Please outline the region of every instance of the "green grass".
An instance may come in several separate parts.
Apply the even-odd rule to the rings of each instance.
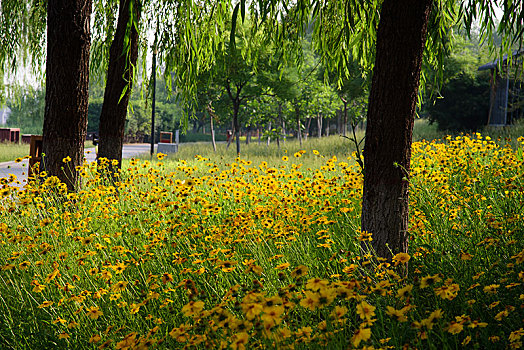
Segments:
[[[280,141],[280,148],[274,140],[268,146],[266,142],[258,143],[255,139],[249,144],[241,143],[241,157],[246,160],[257,164],[265,161],[270,163],[274,166],[281,166],[287,164],[291,161],[300,161],[304,168],[316,168],[325,163],[326,160],[334,156],[342,160],[347,160],[355,150],[354,144],[349,140],[337,135],[328,137],[318,138],[311,137],[300,145],[297,139],[289,139],[284,142]],[[228,148],[226,143],[217,143],[217,152],[214,152],[211,143],[192,143],[190,144],[180,144],[179,148],[179,152],[167,155],[166,162],[172,161],[177,162],[183,160],[193,162],[196,156],[200,156],[219,160],[223,163],[234,163],[237,157],[236,150],[236,144],[232,143]],[[142,159],[149,159],[149,156],[144,155]],[[362,132],[356,137],[363,137]],[[285,157],[289,158],[286,162]]]
[[[21,143],[22,144],[10,143],[0,143],[0,162],[6,162],[13,161],[18,158],[22,158],[29,155],[30,145]],[[85,148],[93,148],[92,141],[86,141]]]
[[[29,144],[1,143],[0,144],[0,162],[4,162],[11,161],[15,160],[17,158],[27,156],[29,155]]]

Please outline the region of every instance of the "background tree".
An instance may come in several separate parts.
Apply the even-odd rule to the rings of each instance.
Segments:
[[[426,100],[422,109],[422,114],[432,123],[437,123],[439,130],[445,130],[453,132],[462,131],[474,131],[486,125],[488,115],[490,95],[490,77],[488,72],[479,72],[478,67],[490,60],[488,54],[480,45],[476,37],[467,38],[463,30],[459,29],[450,53],[443,59],[442,84],[437,94],[426,96]],[[439,72],[429,72],[429,82],[435,81],[434,76]],[[430,91],[437,90],[429,87]]]
[[[40,88],[34,88],[30,86],[20,87],[12,97],[5,103],[11,108],[11,113],[7,122],[7,126],[20,128],[23,134],[41,134],[42,132],[45,106],[45,90]]]

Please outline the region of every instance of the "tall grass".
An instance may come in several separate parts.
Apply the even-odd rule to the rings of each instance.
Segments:
[[[19,157],[21,158],[29,155],[29,145],[25,144],[7,143],[0,143],[0,162],[5,162],[12,161]]]
[[[207,349],[275,349],[419,348],[423,349],[490,348],[517,348],[522,346],[524,309],[524,222],[522,218],[524,178],[523,137],[518,148],[503,147],[478,135],[414,144],[411,185],[410,254],[397,254],[392,262],[382,262],[361,253],[360,247],[374,237],[359,230],[362,176],[353,161],[307,151],[283,160],[280,152],[259,163],[241,158],[228,159],[199,157],[174,162],[129,160],[116,182],[103,177],[98,166],[90,163],[82,171],[85,187],[80,193],[70,193],[53,177],[33,181],[25,190],[8,186],[0,190],[0,348],[15,349],[55,348],[94,349],[112,348]],[[308,171],[302,163],[308,157],[320,163]]]

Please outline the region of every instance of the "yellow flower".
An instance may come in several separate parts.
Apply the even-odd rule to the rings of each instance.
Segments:
[[[497,290],[500,285],[498,284],[490,284],[492,285],[485,286],[483,289],[484,292],[490,294],[496,294],[497,292]]]
[[[156,154],[156,156],[158,160],[161,160],[167,155],[160,152]]]
[[[305,276],[308,272],[308,267],[303,265],[300,265],[294,269],[290,274],[292,278],[299,278]]]
[[[241,306],[243,311],[246,316],[247,320],[252,320],[258,315],[262,312],[263,307],[262,304],[258,303],[243,303]]]
[[[360,318],[364,320],[368,320],[372,319],[373,316],[375,316],[375,312],[376,307],[369,304],[365,301],[361,301],[363,302],[357,305],[357,313],[360,317]]]
[[[466,336],[464,340],[462,341],[461,345],[464,346],[465,346],[470,343],[471,339],[472,339],[471,336]]]
[[[123,272],[127,266],[122,262],[121,262],[114,265],[110,267],[115,271],[116,274],[120,274],[123,273]]]
[[[51,306],[51,304],[52,306],[54,302],[50,301],[44,301],[43,303],[38,306],[38,308],[46,308]]]
[[[501,321],[501,320],[509,315],[509,311],[508,310],[504,310],[500,312],[494,317],[497,321]]]
[[[64,163],[67,163],[71,161],[71,158],[68,156],[62,159],[63,164]]]
[[[127,287],[128,283],[127,281],[120,281],[116,283],[112,286],[112,291],[115,293],[121,293]]]
[[[312,278],[307,281],[306,288],[311,290],[316,291],[320,289],[321,288],[325,288],[329,283],[328,281],[320,279],[321,278]]]
[[[242,332],[234,335],[232,338],[231,348],[234,350],[244,350],[246,345],[247,345],[249,338],[249,336],[247,332]]]
[[[90,337],[89,342],[90,343],[97,343],[101,341],[101,338],[99,334],[94,334]]]
[[[143,304],[141,303],[135,304],[137,303],[131,303],[133,304],[129,305],[130,310],[130,314],[134,315],[135,314],[139,312],[140,308]]]
[[[404,264],[408,262],[410,259],[410,255],[406,253],[397,253],[393,258],[394,263],[395,261],[395,266],[399,265],[400,263]]]
[[[59,324],[64,324],[68,321],[60,317],[56,317],[58,318],[52,321],[53,324],[61,323]]]
[[[461,260],[472,260],[473,255],[468,253],[462,252],[461,253]]]
[[[161,279],[164,284],[166,284],[170,282],[174,281],[174,280],[172,275],[168,273],[164,273]]]
[[[335,306],[335,307],[331,313],[330,315],[333,319],[338,320],[342,318],[348,311],[348,310],[346,307],[342,306]]]
[[[386,312],[387,315],[391,317],[395,318],[400,322],[406,322],[407,320],[407,318],[405,314],[409,309],[409,307],[398,310],[390,306],[386,306],[387,311]]]
[[[182,308],[182,313],[187,317],[191,317],[199,315],[203,309],[205,305],[203,301],[191,301],[183,307]]]
[[[352,342],[355,347],[358,347],[361,341],[366,341],[370,339],[371,335],[371,329],[369,328],[359,328],[359,329],[355,331],[355,333],[351,339]]]
[[[283,263],[278,265],[274,268],[278,270],[283,270],[287,269],[290,265],[290,263]]]
[[[425,288],[436,283],[441,281],[442,280],[438,274],[431,276],[430,275],[426,276],[421,279],[420,288],[424,289]]]
[[[301,299],[300,304],[303,307],[311,310],[312,311],[316,310],[319,304],[319,296],[315,293],[311,291],[306,290],[304,293],[305,293],[305,297]]]
[[[462,323],[458,323],[453,321],[449,326],[448,325],[447,331],[452,334],[456,334],[460,333],[463,329],[463,325]]]
[[[509,338],[508,338],[510,342],[515,342],[519,341],[522,336],[524,336],[524,328],[521,328],[517,330],[510,333]]]
[[[274,305],[274,306],[264,309],[264,313],[262,314],[261,318],[267,328],[268,329],[282,322],[281,316],[284,312],[284,307],[280,305]]]
[[[70,335],[68,333],[64,332],[63,332],[59,334],[58,338],[61,339],[69,339],[70,337]]]
[[[86,314],[92,319],[96,320],[97,319],[104,314],[103,313],[103,312],[99,310],[99,307],[90,307],[87,311],[86,309]]]
[[[412,294],[411,293],[413,288],[413,284],[409,284],[404,287],[398,290],[397,293],[396,297],[402,299],[408,298],[407,297]]]

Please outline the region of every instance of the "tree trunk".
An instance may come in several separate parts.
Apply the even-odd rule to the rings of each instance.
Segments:
[[[281,102],[279,102],[278,107],[278,118],[279,123],[277,123],[277,125],[279,124],[282,126],[282,130],[278,133],[277,134],[276,138],[277,148],[280,149],[280,137],[281,132],[284,132],[285,132],[285,129],[283,120],[282,115],[282,111],[283,107]]]
[[[296,105],[295,103],[295,111],[297,127],[297,135],[299,142],[300,146],[302,146],[302,135],[301,131],[300,114],[300,108],[297,103]]]
[[[305,140],[307,141],[310,131],[310,127],[312,118],[313,117],[309,116],[308,119],[305,132]]]
[[[362,211],[362,230],[373,234],[372,246],[378,256],[391,259],[392,255],[408,251],[408,185],[411,153],[412,133],[421,66],[428,21],[432,0],[385,0],[382,6],[376,45],[376,57],[369,100],[369,108],[367,116],[366,141],[364,150],[365,168]]]
[[[348,125],[348,101],[344,99],[343,100],[342,99],[344,106],[343,117],[343,126],[342,124],[343,130],[342,134],[345,138],[346,136]]]
[[[233,100],[233,116],[234,134],[236,138],[236,147],[237,155],[240,155],[240,127],[238,117],[240,106],[240,101],[238,100]]]
[[[247,127],[246,136],[246,145],[249,145],[250,141],[251,133],[251,126],[249,126]]]
[[[321,138],[322,136],[322,113],[318,113],[317,118],[318,135],[318,138]]]
[[[208,105],[208,112],[210,119],[210,127],[212,142],[212,144],[214,152],[216,152],[216,144],[215,135],[214,124],[213,120],[214,114],[211,105],[211,101]]]
[[[270,142],[271,136],[270,138],[272,128],[271,130],[272,123],[270,122],[272,121],[269,121],[268,126],[268,131],[267,146],[271,145],[270,144]]]
[[[98,157],[118,161],[117,168],[121,167],[123,141],[129,100],[132,88],[132,81],[138,55],[138,44],[139,34],[135,26],[130,24],[131,21],[140,21],[141,7],[138,0],[120,0],[118,21],[116,31],[110,48],[107,79],[102,109],[100,117]],[[129,42],[129,47],[125,47],[126,37]],[[129,33],[127,28],[131,28]]]
[[[232,120],[231,129],[232,127],[232,132],[228,139],[226,147],[226,149],[228,149],[230,145],[233,141],[235,133],[234,134],[235,130],[234,123]]]
[[[78,172],[75,167],[83,165],[84,153],[84,142],[86,137],[89,87],[89,62],[91,35],[90,30],[90,21],[92,5],[91,0],[49,0],[47,6],[47,47],[45,107],[43,133],[43,169],[50,175],[57,176],[62,182],[66,183],[69,190],[77,190],[78,182]],[[64,163],[63,159],[70,156],[71,162]]]

